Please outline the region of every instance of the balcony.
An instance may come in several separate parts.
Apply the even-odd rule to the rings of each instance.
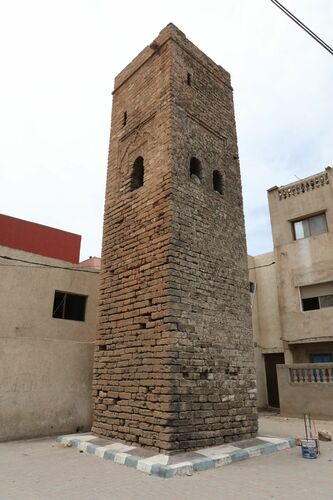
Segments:
[[[304,363],[306,364],[277,365],[277,369],[281,416],[287,416],[302,417],[304,413],[309,413],[315,418],[328,420],[333,419],[333,363]]]

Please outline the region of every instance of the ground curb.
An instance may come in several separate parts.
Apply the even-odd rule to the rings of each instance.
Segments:
[[[170,457],[166,455],[154,455],[147,458],[141,457],[128,452],[134,447],[127,446],[122,443],[117,443],[113,442],[109,445],[101,444],[95,444],[89,441],[96,439],[96,436],[89,434],[79,435],[59,436],[56,440],[59,444],[77,448],[81,451],[90,454],[98,456],[106,460],[110,460],[116,463],[125,465],[143,472],[163,478],[170,478],[176,475],[192,475],[196,472],[212,469],[247,459],[276,452],[296,446],[296,440],[292,438],[283,438],[259,437],[258,439],[262,440],[262,444],[237,449],[234,451],[227,451],[228,448],[237,448],[237,443],[231,443],[232,446],[223,445],[211,448],[212,452],[210,457],[209,449],[196,451],[200,458],[184,460],[184,453],[178,463],[168,464]],[[200,451],[206,453],[200,457]],[[173,455],[174,462],[177,455]]]

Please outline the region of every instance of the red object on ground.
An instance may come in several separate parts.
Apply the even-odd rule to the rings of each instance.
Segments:
[[[8,216],[0,214],[0,245],[24,251],[73,263],[79,263],[81,236],[76,234]]]

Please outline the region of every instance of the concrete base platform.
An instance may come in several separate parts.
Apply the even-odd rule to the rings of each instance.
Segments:
[[[123,464],[146,473],[165,478],[170,478],[176,475],[191,475],[196,472],[219,467],[246,459],[274,452],[295,446],[295,440],[291,438],[269,437],[258,437],[253,439],[201,449],[194,452],[181,453],[173,455],[157,454],[146,448],[142,448],[100,438],[90,433],[59,436],[56,441],[62,445],[75,447],[82,451],[119,464]]]

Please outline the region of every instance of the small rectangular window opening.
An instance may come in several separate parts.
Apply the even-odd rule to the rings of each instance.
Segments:
[[[127,122],[127,111],[125,111],[123,115],[123,126],[125,126]]]
[[[188,71],[187,76],[187,85],[191,86],[192,81],[192,77],[190,73]]]
[[[327,295],[319,297],[320,308],[333,307],[333,295]]]
[[[86,296],[69,293],[65,292],[55,291],[52,316],[53,318],[74,320],[79,321],[85,321]]]
[[[302,307],[303,311],[315,310],[333,307],[333,282],[324,282],[300,287],[300,294],[302,302]]]
[[[305,218],[301,220],[293,222],[294,236],[295,240],[301,239],[325,233],[327,232],[327,225],[326,218],[325,213]]]
[[[319,302],[319,298],[317,297],[314,297],[310,298],[302,299],[303,311],[315,310],[320,309]]]

